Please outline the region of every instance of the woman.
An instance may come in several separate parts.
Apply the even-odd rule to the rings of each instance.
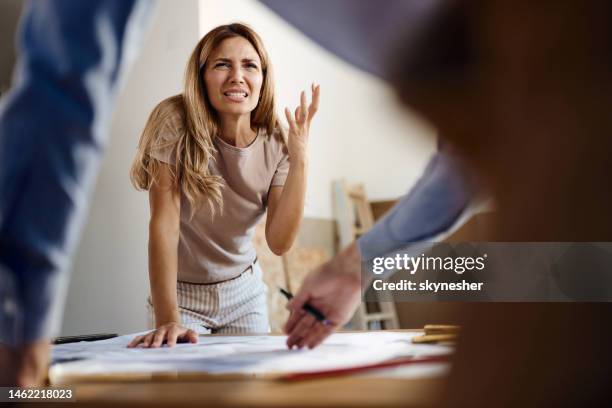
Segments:
[[[290,248],[296,237],[303,212],[307,164],[307,146],[310,123],[318,107],[319,87],[312,85],[312,103],[307,107],[305,92],[301,93],[300,105],[293,114],[285,108],[289,129],[286,137],[275,114],[272,71],[266,52],[258,35],[242,23],[216,27],[198,43],[188,62],[184,93],[164,100],[153,111],[143,132],[131,173],[132,181],[137,188],[149,190],[151,214],[149,233],[150,316],[154,318],[155,330],[132,341],[129,346],[159,347],[165,341],[170,347],[178,341],[197,342],[197,332],[254,333],[269,331],[264,282],[252,242],[253,229],[267,209],[266,240],[271,250],[279,256]]]

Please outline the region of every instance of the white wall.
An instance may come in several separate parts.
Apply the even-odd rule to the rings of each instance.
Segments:
[[[107,331],[126,333],[145,329],[146,321],[145,299],[149,291],[147,263],[148,219],[149,215],[147,194],[133,190],[128,174],[140,134],[151,110],[163,98],[181,91],[185,64],[199,37],[215,25],[240,20],[253,26],[263,38],[273,61],[276,77],[279,114],[284,106],[297,104],[300,90],[307,89],[312,81],[320,83],[322,92],[321,106],[311,130],[309,182],[306,216],[331,218],[331,180],[344,177],[353,182],[364,182],[371,198],[394,198],[404,193],[415,181],[434,149],[433,133],[397,107],[392,93],[384,83],[347,65],[318,47],[260,4],[250,0],[183,0],[179,1],[161,0],[158,4],[155,21],[139,58],[133,66],[118,104],[111,130],[111,139],[94,194],[89,216],[75,260],[62,331],[63,335]]]
[[[309,181],[305,214],[311,217],[332,218],[331,183],[334,179],[345,178],[352,183],[363,182],[370,199],[395,198],[405,193],[418,177],[436,148],[432,130],[398,106],[391,89],[381,80],[352,67],[317,45],[256,0],[200,0],[200,36],[219,25],[238,21],[250,25],[262,38],[274,66],[278,106],[277,110],[284,119],[283,108],[289,105],[293,110],[299,101],[299,91],[309,89],[311,82],[321,83],[321,105],[311,128]]]
[[[150,112],[157,103],[168,96],[181,92],[184,68],[188,58],[198,38],[198,0],[158,1],[154,21],[138,60],[134,64],[118,102],[111,130],[111,138],[99,176],[88,219],[75,260],[62,330],[63,335],[93,332],[109,331],[122,333],[144,330],[146,323],[145,299],[149,292],[147,265],[148,220],[149,212],[147,193],[135,191],[129,180],[129,170],[142,129]]]

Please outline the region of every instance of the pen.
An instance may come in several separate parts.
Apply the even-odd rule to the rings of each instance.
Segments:
[[[62,344],[78,342],[83,341],[95,341],[113,338],[119,336],[114,333],[97,333],[99,334],[94,334],[75,336],[67,336],[54,338],[52,341],[52,344]]]
[[[308,303],[305,303],[302,307],[303,310],[309,313],[319,321],[325,325],[331,325],[331,322],[327,320],[323,313],[319,311],[319,310]],[[289,300],[293,299],[293,294],[288,291],[284,289],[279,287],[280,292]]]

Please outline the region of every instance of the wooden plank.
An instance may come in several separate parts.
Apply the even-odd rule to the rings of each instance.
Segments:
[[[265,239],[265,216],[264,219],[257,225],[253,239],[253,243],[257,252],[260,265],[262,270],[263,280],[268,289],[267,298],[268,312],[270,323],[272,333],[282,333],[282,327],[288,318],[289,314],[285,307],[286,305],[286,300],[279,292],[277,288],[287,286],[283,264],[281,257],[275,255],[269,248]]]
[[[338,180],[333,182],[333,186],[332,186],[334,217],[337,223],[338,239],[338,250],[339,250],[347,246],[354,240],[355,234],[355,216],[351,200],[347,192],[346,182],[343,180]]]

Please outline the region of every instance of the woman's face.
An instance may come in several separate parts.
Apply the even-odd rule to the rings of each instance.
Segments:
[[[234,116],[249,115],[257,106],[263,81],[263,75],[260,58],[256,50],[248,40],[242,37],[233,37],[222,41],[219,45],[211,54],[206,63],[204,75],[204,80],[209,99],[214,109],[221,115],[230,115]]]

